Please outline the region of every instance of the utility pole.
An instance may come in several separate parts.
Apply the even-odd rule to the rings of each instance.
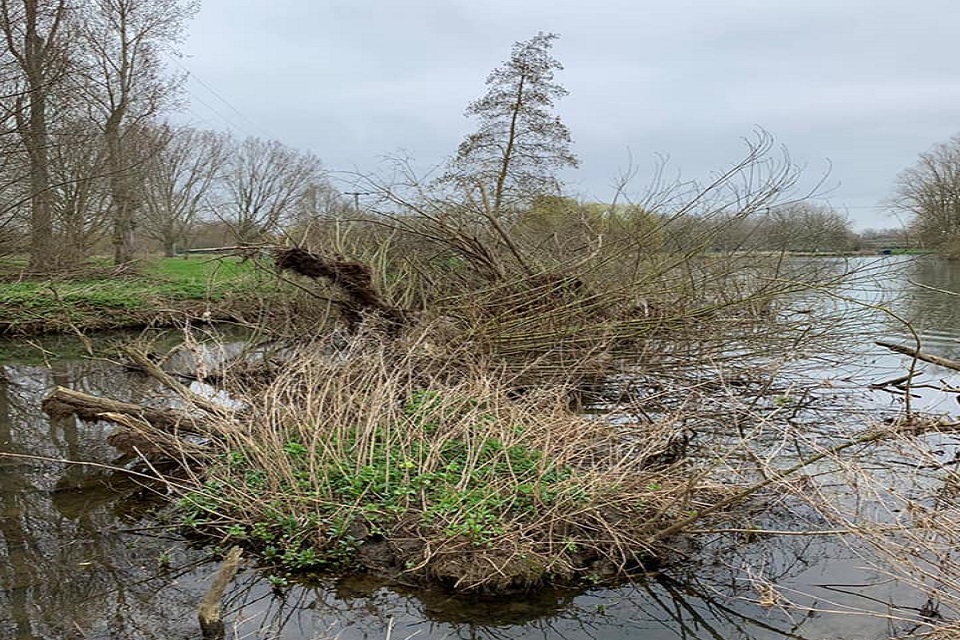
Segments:
[[[360,196],[373,195],[373,192],[343,192],[344,196],[345,195],[353,196],[355,208],[355,211],[360,212],[359,200]]]

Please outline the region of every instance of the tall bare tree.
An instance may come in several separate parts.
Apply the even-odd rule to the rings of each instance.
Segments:
[[[565,88],[554,82],[554,72],[564,67],[550,53],[556,34],[539,33],[528,41],[515,43],[510,58],[487,77],[487,94],[468,105],[465,115],[479,119],[479,128],[461,143],[448,176],[476,199],[490,217],[499,218],[512,206],[530,201],[534,196],[558,193],[560,182],[557,172],[562,169],[577,166],[577,160],[570,150],[571,137],[568,129],[553,112],[555,100],[568,94]]]
[[[910,216],[918,235],[925,245],[960,258],[960,133],[921,154],[915,164],[901,172],[897,178],[891,205],[897,210]]]
[[[144,127],[175,100],[178,93],[179,81],[165,72],[161,53],[172,48],[182,36],[186,20],[198,9],[194,0],[89,0],[92,7],[83,31],[87,51],[88,97],[96,112],[98,123],[102,130],[105,148],[105,169],[109,177],[113,226],[112,237],[115,264],[126,264],[133,259],[136,215],[142,204],[136,185],[150,156],[127,153],[131,149],[145,150],[143,145],[131,144],[130,137],[139,135]]]
[[[190,230],[210,206],[217,180],[221,177],[227,157],[227,137],[224,133],[164,125],[153,131],[157,146],[163,148],[147,162],[143,185],[143,208],[140,225],[145,235],[159,242],[166,256],[174,255],[176,248],[187,243]]]
[[[238,242],[256,242],[265,234],[277,231],[301,211],[304,198],[311,197],[311,190],[316,184],[324,182],[324,174],[320,160],[316,156],[288,147],[277,141],[250,137],[235,147],[221,182],[224,193],[223,206],[217,212],[217,216],[230,225]]]
[[[16,115],[16,100],[18,96],[18,74],[12,72],[11,57],[5,47],[0,53],[0,255],[16,251],[28,235],[23,214],[29,202],[29,190],[25,187],[29,180],[29,172],[18,133]]]
[[[72,8],[68,0],[0,0],[0,28],[6,49],[16,67],[18,87],[13,95],[13,116],[17,133],[26,155],[28,182],[27,195],[30,205],[30,268],[37,270],[49,268],[56,257],[53,234],[54,195],[51,189],[50,160],[50,118],[51,98],[65,77],[69,62],[67,47],[70,12]]]
[[[54,209],[55,237],[58,241],[61,267],[79,264],[89,253],[92,246],[104,236],[108,228],[110,205],[109,181],[104,174],[104,150],[101,137],[91,130],[86,119],[65,119],[53,128],[51,133],[58,143],[51,150],[50,158]]]

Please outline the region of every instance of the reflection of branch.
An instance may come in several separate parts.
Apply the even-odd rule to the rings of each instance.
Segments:
[[[811,586],[863,599],[877,603],[889,608],[919,612],[920,613],[927,611],[927,607],[914,607],[903,605],[899,605],[886,600],[882,600],[850,589],[855,587],[862,588],[876,585],[862,584],[812,584]]]
[[[150,481],[157,481],[160,476],[140,472],[126,467],[87,461],[80,461],[57,457],[0,451],[0,458],[9,458],[23,460],[28,460],[101,469],[124,474],[132,477]],[[177,489],[185,492],[191,490],[192,487],[185,484],[181,484],[169,476],[162,477],[163,482]]]
[[[686,582],[681,582],[664,574],[659,574],[655,581],[670,595],[674,603],[686,610],[690,613],[694,621],[710,629],[713,636],[726,638],[728,635],[717,636],[701,614],[688,602],[688,596],[692,595],[702,601],[718,619],[722,617],[731,623],[741,632],[747,631],[737,619],[764,630],[773,632],[783,637],[801,640],[805,640],[804,636],[799,635],[787,630],[781,629],[774,625],[749,616],[721,603],[699,587]],[[687,630],[686,622],[674,616],[682,629]],[[652,590],[648,589],[648,593],[655,596]],[[660,602],[660,606],[666,610],[666,606]]]
[[[948,290],[935,287],[922,283],[912,280],[908,279],[908,283],[913,286],[924,289],[932,291],[937,293],[944,294],[952,296],[960,296],[960,293],[953,291]]]
[[[646,543],[651,545],[683,531],[699,520],[708,515],[714,513],[741,502],[747,498],[777,481],[781,480],[801,470],[818,461],[831,456],[853,446],[872,443],[890,436],[890,432],[882,430],[868,431],[834,446],[830,447],[807,459],[802,459],[797,463],[788,468],[775,472],[764,480],[749,486],[685,518],[680,519],[672,525],[660,530],[649,537]]]

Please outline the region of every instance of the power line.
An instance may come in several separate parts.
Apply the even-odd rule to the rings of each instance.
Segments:
[[[265,137],[269,139],[276,138],[256,122],[247,116],[222,95],[174,56],[168,54],[167,58],[186,73],[187,78],[191,79],[212,95],[240,118]],[[232,118],[224,114],[202,99],[194,92],[187,89],[188,94],[223,120],[232,127],[243,132],[248,135],[254,135],[246,127],[238,125]]]

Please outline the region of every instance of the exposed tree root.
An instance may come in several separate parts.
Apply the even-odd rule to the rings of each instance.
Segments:
[[[329,259],[297,247],[276,249],[273,255],[277,269],[290,271],[314,279],[326,279],[342,291],[346,299],[341,302],[341,312],[350,330],[357,330],[365,315],[374,314],[386,321],[394,330],[408,324],[408,313],[384,301],[373,285],[372,276],[370,267],[362,263]]]

